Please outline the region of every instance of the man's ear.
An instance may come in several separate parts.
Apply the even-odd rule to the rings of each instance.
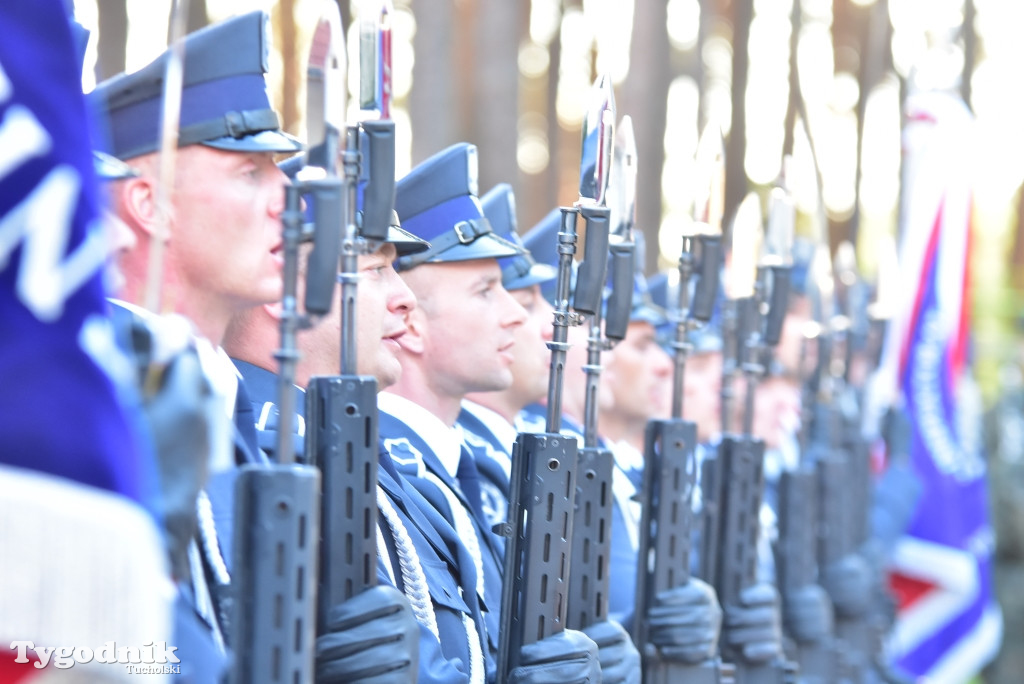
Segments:
[[[117,191],[120,195],[122,209],[124,216],[131,225],[135,226],[142,232],[152,236],[159,228],[159,216],[156,197],[156,181],[148,176],[144,175],[135,178],[131,178],[121,181]]]
[[[407,329],[405,334],[398,338],[397,342],[404,352],[414,355],[422,355],[425,348],[425,338],[428,322],[422,308],[418,307],[407,313],[405,320]]]
[[[275,302],[266,303],[262,305],[264,312],[276,321],[280,321],[282,313],[283,306],[281,301],[273,301]]]

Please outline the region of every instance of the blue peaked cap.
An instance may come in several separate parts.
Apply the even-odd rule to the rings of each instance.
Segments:
[[[402,256],[422,252],[429,248],[430,244],[413,235],[401,227],[397,212],[392,211],[392,218],[385,241],[395,245],[398,255]],[[296,155],[277,164],[279,169],[292,180],[305,165],[305,155]],[[365,186],[369,179],[361,179],[357,187],[357,212],[361,211]],[[305,221],[310,224],[313,220],[313,210],[312,203],[307,200],[304,211]]]
[[[668,277],[676,269],[659,271],[648,279],[649,291],[652,301],[666,312],[665,323],[656,327],[665,347],[674,339],[676,333],[674,316],[670,314],[678,304],[678,277]],[[722,351],[721,320],[721,296],[719,291],[710,321],[694,330],[690,330],[687,339],[693,347],[693,353]]]
[[[651,296],[648,280],[641,272],[637,271],[634,275],[633,291],[630,315],[630,322],[647,322],[657,329],[667,324],[669,320],[664,307],[656,303]]]
[[[516,231],[517,225],[514,194],[510,184],[502,183],[497,185],[485,194],[481,199],[482,208],[495,234],[522,248],[525,252],[519,255],[501,258],[498,262],[502,272],[503,287],[509,291],[522,289],[554,280],[557,273],[553,266],[536,262],[524,245]]]
[[[269,48],[268,15],[260,10],[231,18],[187,35],[184,40],[183,83],[178,142],[179,146],[199,144],[230,151],[251,152],[294,152],[303,148],[300,142],[280,131],[279,120],[270,103],[265,78]],[[134,73],[117,75],[99,84],[88,97],[89,102],[107,123],[108,144],[103,150],[122,160],[157,151],[159,146],[162,98],[169,51],[165,51],[156,60]]]
[[[557,236],[561,227],[561,211],[558,207],[551,211],[533,227],[523,235],[522,239],[524,246],[538,263],[548,265],[555,273],[556,278],[540,283],[542,295],[548,302],[554,305],[556,296],[556,283],[558,263],[558,240]],[[575,284],[576,264],[574,260],[572,269],[571,284]]]
[[[792,267],[790,275],[790,293],[802,295],[807,295],[808,278],[815,251],[815,243],[801,236],[794,239],[792,250]]]
[[[422,162],[396,183],[395,208],[406,230],[431,244],[429,249],[418,254],[404,256],[397,260],[396,267],[399,271],[407,270],[424,263],[440,263],[515,256],[524,253],[522,248],[495,234],[483,211],[478,195],[478,166],[476,146],[468,143],[457,143]]]
[[[644,235],[641,231],[634,231],[635,259],[637,268],[634,277],[630,316],[630,322],[647,322],[657,329],[669,322],[665,307],[655,302],[651,297],[648,280],[641,270],[645,261],[646,247]],[[607,293],[612,288],[610,271]]]

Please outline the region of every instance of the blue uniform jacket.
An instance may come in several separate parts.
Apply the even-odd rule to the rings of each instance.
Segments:
[[[433,449],[398,416],[381,411],[379,415],[379,432],[396,468],[423,497],[430,502],[451,527],[455,527],[455,520],[448,499],[436,483],[427,477],[428,473],[440,480],[457,498],[473,523],[480,546],[484,585],[483,601],[485,613],[484,617],[489,645],[488,670],[493,669],[497,653],[503,567],[503,544],[500,538],[492,532],[488,521],[480,516],[463,493],[456,479],[450,475]],[[467,567],[475,567],[475,561],[467,551],[466,559]],[[470,586],[463,584],[464,593],[469,593]],[[471,590],[478,591],[475,585]]]
[[[510,459],[513,444],[504,444],[482,421],[464,408],[460,413],[456,422],[463,430],[466,435],[465,443],[473,453],[481,478],[481,489],[484,510],[489,522],[492,526],[506,521],[507,517],[509,490],[509,477],[503,465],[496,459],[495,454],[499,452]]]

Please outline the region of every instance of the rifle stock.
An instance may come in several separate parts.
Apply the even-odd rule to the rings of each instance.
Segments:
[[[506,544],[501,612],[503,625],[499,635],[497,678],[498,683],[507,681],[509,673],[518,665],[520,649],[563,630],[566,622],[575,486],[575,469],[578,448],[575,439],[554,433],[520,433],[513,446],[508,521],[496,529],[507,538]]]
[[[235,487],[235,519],[249,524],[240,527],[234,538],[233,591],[235,597],[232,628],[235,659],[230,680],[235,683],[266,682],[273,683],[314,682],[312,650],[315,633],[316,589],[319,518],[319,472],[309,466],[277,464],[271,467],[247,465],[241,468]]]
[[[696,461],[694,451],[696,439],[696,425],[691,421],[669,419],[649,421],[645,431],[645,444],[642,506],[638,553],[636,614],[633,625],[633,641],[644,650],[644,681],[653,683],[690,682],[697,684],[721,684],[732,681],[733,668],[715,657],[695,664],[662,658],[657,648],[648,645],[648,616],[658,594],[685,584],[690,580],[690,547],[694,519],[691,500],[696,480]]]
[[[764,487],[763,463],[765,446],[763,441],[749,436],[724,435],[718,457],[722,459],[720,471],[722,482],[720,510],[721,522],[716,574],[713,582],[724,611],[741,604],[740,600],[743,590],[757,583],[758,541],[760,533],[760,511]],[[722,658],[734,664],[737,681],[752,684],[781,684],[795,681],[792,664],[779,657],[763,662],[750,662],[741,651],[729,646],[728,625],[723,623]]]
[[[306,440],[306,459],[320,468],[323,479],[319,614],[320,627],[324,628],[329,610],[343,601],[376,584],[377,547],[376,542],[377,518],[376,494],[378,457],[377,448],[378,429],[376,404],[377,384],[375,378],[360,376],[320,376],[311,379],[306,394],[307,433]]]
[[[777,582],[784,600],[804,588],[817,583],[817,561],[816,557],[818,508],[816,472],[810,468],[804,466],[781,473],[779,483],[779,539],[776,549]],[[824,684],[837,680],[836,655],[830,634],[823,634],[820,640],[811,641],[794,638],[796,652],[794,656],[799,665],[801,678],[809,684]]]
[[[612,484],[614,461],[611,451],[598,447],[584,447],[578,451],[576,466],[576,480],[571,557],[571,572],[569,585],[567,627],[578,630],[608,619],[611,545],[611,526],[613,505]]]

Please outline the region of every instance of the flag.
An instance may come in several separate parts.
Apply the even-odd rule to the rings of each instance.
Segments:
[[[896,620],[887,645],[893,666],[907,674],[936,682],[966,682],[996,655],[1001,639],[1001,613],[993,598],[992,571],[994,537],[987,513],[986,466],[982,452],[980,399],[970,368],[970,276],[972,207],[971,168],[973,118],[964,103],[952,93],[932,92],[913,95],[907,100],[904,133],[904,208],[899,259],[903,287],[887,336],[881,369],[890,376],[911,424],[909,462],[922,487],[919,503],[904,537],[898,542],[891,561],[891,583],[898,602]]]
[[[108,248],[98,217],[98,197],[79,68],[63,0],[0,3],[0,215],[0,389],[5,397],[0,407],[0,662],[6,677],[30,680],[35,667],[13,664],[6,644],[27,639],[42,647],[97,647],[112,639],[136,647],[167,637],[170,594],[163,543],[153,515],[145,508],[152,461],[110,372],[115,353],[102,276]]]

